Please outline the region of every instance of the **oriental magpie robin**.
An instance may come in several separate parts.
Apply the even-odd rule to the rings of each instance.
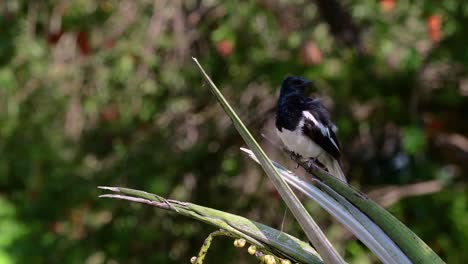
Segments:
[[[329,113],[317,98],[309,98],[304,96],[304,91],[306,87],[313,86],[312,82],[301,77],[296,77],[288,77],[282,81],[280,94],[277,105],[276,125],[277,133],[286,147],[292,152],[306,159],[310,159],[314,161],[318,161],[327,169],[329,173],[346,182],[346,179],[341,169],[340,162],[341,151],[339,142],[335,134],[336,127],[331,121],[329,117]]]

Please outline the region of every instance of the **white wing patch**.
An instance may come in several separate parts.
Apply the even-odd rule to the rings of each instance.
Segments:
[[[308,111],[304,111],[302,112],[304,117],[312,121],[320,130],[323,135],[330,137],[329,131],[327,127],[324,126],[321,122],[317,121],[317,119]]]
[[[308,111],[303,111],[302,113],[304,117],[312,121],[320,130],[323,135],[329,138],[329,139],[337,149],[339,149],[338,145],[330,135],[330,133],[329,128],[325,126],[320,122]],[[336,127],[335,125],[334,127]]]

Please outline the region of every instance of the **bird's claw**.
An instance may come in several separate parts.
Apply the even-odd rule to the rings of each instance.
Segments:
[[[298,158],[299,160],[301,156],[298,154],[292,151],[290,153],[290,159],[294,161],[298,160]]]
[[[311,158],[307,160],[306,165],[309,170],[317,170],[319,168],[317,164],[316,165],[316,160],[315,158]]]
[[[296,166],[295,169],[297,169],[300,165],[298,161],[301,159],[301,156],[298,154],[292,151],[290,151],[290,159],[296,162]]]

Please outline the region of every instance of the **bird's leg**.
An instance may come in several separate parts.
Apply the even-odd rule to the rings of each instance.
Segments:
[[[292,151],[289,151],[290,157],[290,159],[296,162],[296,165],[295,169],[296,169],[300,166],[298,161],[301,159],[301,156],[298,154]]]
[[[320,162],[319,158],[320,158],[321,155],[325,153],[323,150],[321,153],[314,158],[315,163],[315,167],[318,168],[320,168],[324,170],[328,171],[328,169],[325,165],[324,163]]]

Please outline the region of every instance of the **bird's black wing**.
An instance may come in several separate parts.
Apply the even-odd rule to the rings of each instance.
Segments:
[[[305,107],[303,111],[303,119],[304,121],[302,129],[304,135],[308,137],[334,158],[338,161],[341,155],[340,145],[338,140],[332,128],[333,124],[329,119],[327,110],[321,105],[321,103],[315,100],[312,100],[305,102]]]

